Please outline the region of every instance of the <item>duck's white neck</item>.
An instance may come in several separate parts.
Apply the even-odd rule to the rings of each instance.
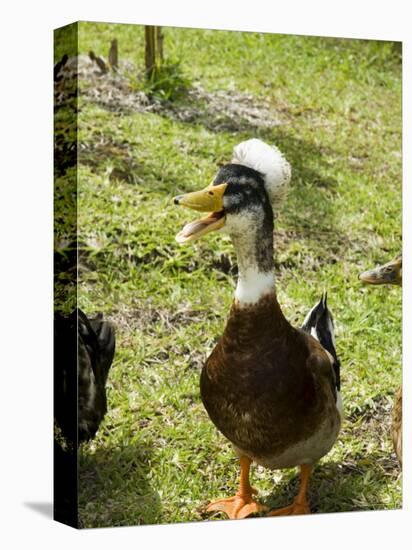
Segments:
[[[252,305],[257,302],[265,295],[274,293],[275,278],[273,272],[263,273],[253,269],[249,269],[244,272],[239,271],[239,276],[235,293],[235,297],[240,305]]]
[[[273,231],[267,232],[263,235],[260,231],[256,231],[235,235],[231,235],[232,241],[236,250],[238,263],[238,280],[235,294],[235,298],[240,305],[248,306],[257,303],[264,295],[273,294],[275,291],[275,283],[273,253]]]

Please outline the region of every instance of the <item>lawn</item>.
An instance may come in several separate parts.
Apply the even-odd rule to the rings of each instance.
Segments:
[[[274,227],[278,299],[288,319],[298,326],[325,289],[337,324],[337,350],[341,360],[345,420],[337,444],[316,467],[310,488],[310,502],[314,513],[401,508],[401,473],[390,441],[390,415],[395,390],[401,382],[401,290],[396,287],[363,288],[357,279],[360,272],[392,258],[401,249],[401,63],[398,43],[186,29],[165,29],[165,55],[179,65],[191,88],[174,103],[147,102],[139,75],[144,59],[143,27],[81,22],[79,29],[79,52],[86,55],[91,50],[106,59],[111,39],[118,38],[122,75],[96,76],[85,59],[80,81],[78,155],[79,306],[88,314],[101,311],[116,326],[117,350],[108,383],[108,412],[94,440],[80,448],[79,502],[81,525],[89,527],[205,520],[204,505],[212,499],[235,492],[239,466],[230,445],[210,422],[199,397],[199,371],[224,327],[236,282],[236,259],[228,237],[212,234],[187,247],[180,247],[173,238],[192,214],[174,207],[171,197],[183,191],[200,189],[210,182],[220,162],[230,160],[233,145],[255,136],[277,145],[292,165],[293,176],[288,197]],[[262,501],[273,507],[287,505],[297,492],[296,470],[270,471],[255,466],[251,475]],[[64,52],[64,45],[56,47],[56,61]]]

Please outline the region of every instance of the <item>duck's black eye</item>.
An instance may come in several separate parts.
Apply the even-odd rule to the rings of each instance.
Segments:
[[[212,196],[214,195],[213,191],[209,191],[208,194]]]

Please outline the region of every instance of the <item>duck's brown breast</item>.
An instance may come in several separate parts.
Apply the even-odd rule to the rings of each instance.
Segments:
[[[233,306],[223,335],[205,364],[201,376],[201,394],[204,405],[213,423],[238,449],[242,449],[251,456],[272,457],[281,455],[290,447],[308,439],[315,434],[325,420],[333,424],[336,416],[332,386],[310,368],[311,349],[308,343],[311,338],[291,327],[281,312],[275,296],[263,298],[256,306],[248,308]],[[335,426],[330,425],[331,432],[335,433]],[[331,371],[330,364],[325,371]]]

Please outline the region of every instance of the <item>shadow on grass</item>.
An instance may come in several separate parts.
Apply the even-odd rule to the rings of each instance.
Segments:
[[[288,196],[282,215],[282,233],[276,226],[276,246],[279,252],[283,250],[287,253],[282,260],[278,254],[277,269],[295,267],[317,272],[322,265],[341,261],[357,244],[353,243],[349,233],[341,229],[337,219],[339,215],[334,198],[338,186],[334,175],[330,175],[329,159],[336,157],[334,150],[318,144],[308,131],[308,123],[304,122],[305,132],[300,134],[292,124],[299,124],[300,118],[249,94],[242,94],[221,91],[213,93],[196,91],[177,103],[139,104],[137,98],[133,109],[108,96],[106,101],[97,101],[90,95],[86,100],[113,114],[113,125],[118,116],[130,116],[138,112],[151,116],[155,115],[176,125],[183,136],[206,129],[215,135],[219,142],[226,138],[231,147],[234,143],[255,137],[277,144],[292,166],[292,179]],[[100,139],[83,143],[79,150],[79,163],[97,174],[108,173],[109,179],[141,189],[150,196],[155,188],[156,194],[169,197],[192,189],[190,157],[183,160],[185,169],[177,171],[184,176],[176,177],[176,171],[156,155],[139,154],[131,143],[119,136],[100,132]],[[196,161],[199,154],[202,159],[208,154],[199,143],[199,151],[192,154],[193,174],[197,171]],[[230,157],[222,159],[213,151],[210,155],[210,166],[218,168],[222,161],[229,161]],[[289,254],[289,242],[297,243],[296,250]],[[309,248],[317,252],[310,256],[303,252]],[[154,141],[149,132],[147,140]]]
[[[299,233],[310,231],[315,238],[319,233],[337,233],[332,201],[330,195],[336,188],[336,179],[324,175],[328,170],[326,157],[333,155],[333,151],[320,147],[311,140],[297,138],[287,131],[286,123],[266,127],[260,118],[243,117],[241,111],[235,116],[229,116],[214,108],[197,108],[193,101],[186,104],[161,109],[155,114],[178,123],[184,132],[185,127],[196,128],[204,128],[216,134],[223,135],[227,134],[228,141],[233,141],[233,135],[237,136],[239,141],[257,137],[279,146],[292,166],[292,179],[288,202],[288,225]],[[79,157],[79,162],[90,167],[94,171],[99,171],[103,163],[109,158],[114,168],[110,177],[134,185],[149,192],[153,190],[153,181],[156,181],[156,192],[168,195],[189,190],[190,177],[178,183],[174,173],[166,174],[156,158],[145,158],[144,162],[138,162],[134,159],[130,149],[125,142],[117,142],[110,136],[106,136],[98,142],[84,146]],[[210,157],[210,163],[218,166],[223,159]],[[110,110],[108,105],[99,103],[100,107]]]
[[[396,460],[390,457],[386,459],[380,454],[366,455],[362,464],[358,465],[335,463],[324,463],[315,468],[311,478],[309,489],[309,500],[312,513],[326,513],[391,509],[380,499],[387,485],[389,477],[396,477],[401,473]],[[291,503],[297,494],[299,487],[299,476],[298,474],[289,482],[283,482],[274,487],[274,492],[266,502],[272,509],[283,507]]]
[[[115,526],[140,525],[159,523],[159,518],[161,507],[159,495],[151,486],[149,480],[151,451],[146,447],[135,445],[113,449],[98,449],[92,453],[88,453],[87,446],[82,449],[79,456],[79,509],[80,527],[89,528]]]

